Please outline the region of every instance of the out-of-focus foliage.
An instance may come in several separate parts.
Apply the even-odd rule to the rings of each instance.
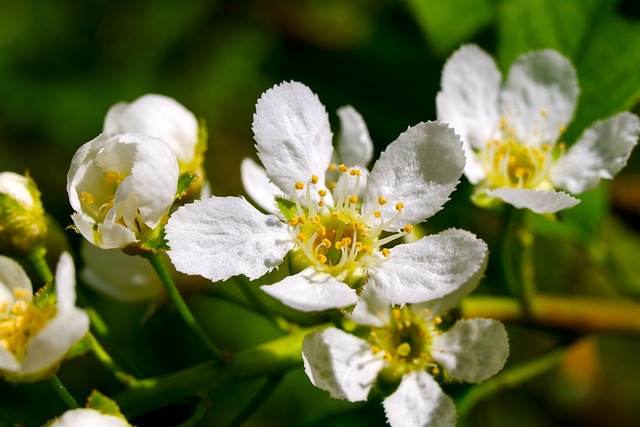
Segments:
[[[376,155],[408,126],[435,118],[435,99],[445,59],[460,43],[476,43],[495,55],[503,73],[519,54],[533,49],[556,48],[576,65],[581,91],[577,113],[565,136],[570,145],[591,122],[625,109],[638,111],[640,96],[640,10],[634,0],[405,0],[260,0],[58,1],[24,0],[0,3],[0,171],[30,172],[43,194],[45,209],[64,227],[71,223],[65,188],[66,173],[74,150],[100,133],[105,112],[117,101],[131,101],[146,93],[161,93],[175,98],[208,123],[209,145],[205,167],[215,195],[241,194],[239,167],[241,158],[254,155],[251,125],[255,102],[263,91],[282,80],[300,80],[318,94],[336,125],[335,109],[350,103],[364,116],[376,147]],[[638,268],[640,203],[629,195],[640,194],[640,153],[637,149],[619,179],[581,196],[582,204],[561,214],[557,221],[542,217],[534,218],[537,283],[544,292],[640,299],[640,272]],[[603,334],[567,354],[557,368],[514,390],[508,389],[478,404],[459,424],[469,426],[635,425],[640,417],[638,340]],[[112,302],[82,287],[80,304],[90,303],[103,315],[112,338],[127,360],[138,361],[128,368],[146,375],[164,374],[206,360],[206,354],[188,338],[188,331],[169,308]],[[247,425],[360,426],[385,425],[378,395],[369,402],[355,405],[330,399],[326,393],[313,387],[301,370],[290,373]],[[215,297],[213,291],[188,299],[203,327],[222,348],[234,351],[276,338],[280,332],[264,318]],[[455,226],[471,230],[495,247],[501,232],[500,211],[483,211],[469,203],[470,187],[463,181],[447,206],[424,226],[431,232]],[[1,385],[0,406],[36,426],[46,421],[43,414],[62,413],[65,408],[46,384]],[[87,396],[96,385],[107,395],[118,386],[90,354],[65,363],[58,376],[79,395]],[[567,338],[567,332],[513,326],[509,328],[512,351],[509,364],[532,360]],[[261,380],[236,385],[214,394],[202,425],[226,425],[263,384]],[[137,425],[176,425],[190,415],[194,402],[190,401],[131,421]],[[493,257],[479,293],[507,293],[500,279],[500,260]],[[215,284],[235,295],[243,295],[234,284]],[[77,248],[78,236],[66,231],[72,248]],[[212,288],[193,278],[192,289]],[[273,271],[265,283],[282,273]]]

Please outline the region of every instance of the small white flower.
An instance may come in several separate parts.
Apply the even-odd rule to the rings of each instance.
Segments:
[[[365,288],[361,301],[351,316],[357,323],[368,326],[365,338],[360,338],[336,328],[330,328],[310,334],[304,339],[302,347],[305,371],[314,385],[329,392],[331,397],[355,402],[365,400],[377,380],[382,379],[386,386],[397,384],[397,389],[383,400],[383,404],[389,424],[394,427],[455,426],[456,414],[454,402],[446,395],[432,376],[449,381],[454,380],[476,383],[495,375],[504,365],[509,353],[508,339],[504,326],[498,321],[486,319],[459,320],[448,330],[441,329],[442,319],[436,315],[457,302],[457,298],[452,298],[437,307],[431,304],[407,305],[401,308],[390,307],[376,293],[375,288]],[[467,292],[477,284],[481,274],[477,274],[469,281]]]
[[[130,424],[122,418],[112,415],[104,414],[94,409],[84,408],[80,408],[78,409],[68,410],[59,418],[49,425],[52,427],[107,427],[130,427]]]
[[[0,374],[10,380],[32,381],[40,379],[54,369],[71,347],[86,334],[89,324],[88,315],[75,306],[75,274],[72,257],[67,253],[63,253],[58,263],[55,280],[57,303],[53,304],[38,305],[34,303],[31,283],[21,266],[10,258],[0,256]]]
[[[464,166],[464,157],[459,139],[448,126],[437,122],[422,123],[408,129],[383,152],[370,173],[360,168],[336,167],[339,177],[333,185],[327,185],[326,175],[332,159],[331,131],[326,111],[314,93],[306,86],[294,82],[278,85],[264,93],[257,104],[253,124],[256,146],[268,178],[282,196],[278,203],[280,215],[263,215],[241,197],[214,197],[182,207],[172,215],[166,228],[170,249],[168,253],[179,272],[201,275],[213,281],[222,281],[241,274],[252,280],[260,277],[281,264],[288,252],[293,275],[275,284],[261,287],[266,293],[303,312],[354,305],[366,281],[373,282],[388,301],[398,304],[436,299],[453,292],[478,270],[486,257],[486,244],[470,234],[444,233],[425,237],[414,243],[397,245],[389,250],[386,245],[410,232],[413,224],[420,223],[440,210],[457,184]],[[265,202],[275,191],[259,180],[257,191],[265,191]]]
[[[80,272],[82,282],[95,290],[113,299],[125,302],[133,302],[151,300],[164,295],[164,288],[157,274],[148,260],[142,257],[128,255],[117,249],[109,250],[103,250],[83,240],[81,248],[81,255],[84,265]]]
[[[437,98],[438,118],[451,124],[462,138],[467,159],[465,174],[471,183],[477,185],[476,198],[477,202],[498,200],[539,213],[552,213],[575,205],[580,201],[559,189],[578,194],[595,187],[601,178],[611,179],[625,165],[633,147],[637,142],[640,124],[637,116],[624,112],[596,123],[586,130],[574,145],[567,151],[560,139],[574,113],[579,92],[575,71],[570,62],[556,51],[544,50],[522,55],[513,63],[505,82],[492,58],[477,46],[467,45],[455,52],[445,65],[441,83],[442,89]]]
[[[121,102],[114,105],[108,111],[104,121],[103,132],[107,134],[136,133],[142,134],[163,140],[172,148],[175,153],[182,170],[184,168],[196,171],[200,164],[198,148],[199,134],[199,125],[195,115],[174,99],[163,95],[152,94],[142,96],[130,103]]]
[[[158,226],[165,217],[175,198],[179,173],[176,157],[172,149],[161,140],[140,134],[122,134],[111,136],[103,134],[83,145],[74,155],[67,177],[67,190],[71,206],[75,211],[72,218],[77,229],[89,242],[104,249],[121,248],[139,240],[145,232]]]

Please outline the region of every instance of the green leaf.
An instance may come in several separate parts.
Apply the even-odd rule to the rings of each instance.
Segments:
[[[186,195],[189,191],[190,187],[199,179],[199,176],[195,173],[188,171],[183,173],[179,176],[177,189],[175,198],[180,199]]]
[[[104,414],[116,416],[126,420],[126,419],[121,412],[119,407],[117,403],[103,394],[96,390],[93,390],[87,401],[87,408],[94,409]]]
[[[433,49],[440,55],[446,55],[454,49],[461,43],[473,37],[477,32],[491,23],[493,19],[493,12],[490,0],[449,0],[445,1],[433,0],[409,0],[408,4],[415,18]]]
[[[276,197],[276,203],[279,209],[286,219],[290,221],[298,216],[297,209],[295,203],[287,199]]]

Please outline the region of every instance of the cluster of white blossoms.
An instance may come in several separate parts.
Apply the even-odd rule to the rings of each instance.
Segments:
[[[75,271],[72,258],[68,253],[63,253],[57,267],[55,279],[56,298],[53,300],[35,301],[31,282],[21,266],[11,258],[0,256],[0,376],[12,381],[34,381],[39,380],[53,373],[62,359],[72,346],[88,332],[89,320],[87,314],[75,306]]]
[[[576,205],[579,201],[559,189],[578,194],[595,187],[601,178],[611,179],[625,165],[633,147],[637,143],[640,124],[637,116],[624,112],[594,124],[583,132],[581,137],[568,150],[560,139],[574,114],[579,92],[575,70],[569,60],[553,50],[541,50],[521,56],[512,64],[505,83],[493,59],[484,51],[473,45],[466,45],[455,52],[447,62],[442,75],[441,90],[437,97],[438,118],[452,125],[463,140],[467,161],[464,173],[471,183],[476,185],[476,201],[483,204],[502,201],[519,208],[527,208],[537,213],[552,213]]]
[[[440,210],[459,181],[464,165],[464,157],[459,139],[448,125],[437,122],[422,123],[408,129],[382,153],[370,172],[362,167],[332,164],[332,136],[325,108],[308,87],[292,82],[278,85],[264,93],[257,103],[253,126],[258,156],[265,168],[267,177],[280,193],[277,199],[278,214],[263,214],[241,197],[214,197],[183,206],[172,215],[166,227],[170,258],[179,271],[189,274],[199,274],[213,281],[222,281],[241,274],[253,280],[260,277],[281,264],[288,253],[292,274],[279,282],[261,287],[265,292],[293,308],[305,311],[313,311],[354,306],[365,285],[375,286],[387,301],[396,304],[433,300],[453,292],[475,274],[483,265],[487,250],[485,243],[468,233],[447,232],[425,237],[413,243],[403,243],[390,247],[413,229],[414,224],[422,222]],[[253,193],[266,192],[256,200],[273,197],[273,189],[259,179]],[[338,174],[335,182],[327,181],[328,172]]]

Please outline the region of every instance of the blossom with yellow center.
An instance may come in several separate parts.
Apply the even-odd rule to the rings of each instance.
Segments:
[[[79,148],[73,157],[67,177],[67,187],[70,203],[75,212],[72,216],[75,227],[89,242],[104,249],[121,248],[138,241],[145,232],[156,227],[167,214],[174,200],[178,182],[178,165],[175,154],[169,146],[161,140],[140,134],[123,134],[108,136],[103,134]]]
[[[168,253],[177,270],[189,274],[198,274],[214,281],[226,280],[233,276],[242,274],[253,280],[280,265],[288,253],[292,274],[275,284],[261,287],[265,292],[297,310],[311,311],[353,306],[366,283],[372,282],[388,301],[397,304],[430,300],[453,292],[479,269],[486,255],[486,244],[470,234],[447,232],[422,238],[414,243],[388,247],[410,231],[413,224],[420,223],[440,210],[457,184],[464,165],[463,152],[458,138],[448,126],[437,122],[422,123],[410,128],[389,145],[369,172],[363,168],[332,164],[331,132],[326,111],[314,93],[303,84],[292,82],[278,85],[264,93],[257,104],[253,127],[259,157],[264,165],[270,186],[259,180],[257,187],[272,197],[276,190],[278,211],[264,215],[240,197],[214,197],[182,207],[172,215],[166,227],[167,237],[171,249]],[[329,174],[336,175],[335,185],[329,185]]]
[[[377,384],[383,392],[394,391],[382,400],[389,424],[394,427],[454,425],[456,417],[455,405],[440,387],[439,382],[455,380],[476,383],[491,377],[503,368],[509,353],[508,336],[501,322],[489,319],[474,319],[460,320],[447,329],[439,316],[478,284],[480,273],[466,282],[465,291],[447,299],[446,304],[415,304],[398,307],[389,306],[374,288],[366,288],[358,305],[350,317],[365,328],[356,328],[353,335],[337,328],[330,328],[312,333],[305,338],[302,345],[305,372],[315,386],[329,392],[331,397],[353,402],[366,400],[371,389]]]
[[[477,46],[467,45],[455,52],[447,62],[442,75],[441,90],[437,97],[438,118],[452,125],[463,141],[467,161],[464,172],[471,183],[477,185],[474,200],[481,205],[492,205],[501,201],[539,213],[553,213],[576,205],[580,201],[565,192],[579,194],[595,187],[601,178],[610,179],[625,165],[640,133],[640,120],[633,114],[625,112],[595,123],[567,150],[561,138],[574,113],[579,92],[575,70],[570,62],[556,51],[542,50],[521,56],[512,64],[505,82],[492,58]]]
[[[34,303],[31,283],[20,265],[8,257],[0,256],[0,375],[11,381],[35,381],[44,378],[55,370],[60,361],[73,345],[86,334],[89,324],[88,316],[81,310],[75,307],[75,276],[72,258],[65,252],[61,257],[56,272],[56,304],[40,304]]]

